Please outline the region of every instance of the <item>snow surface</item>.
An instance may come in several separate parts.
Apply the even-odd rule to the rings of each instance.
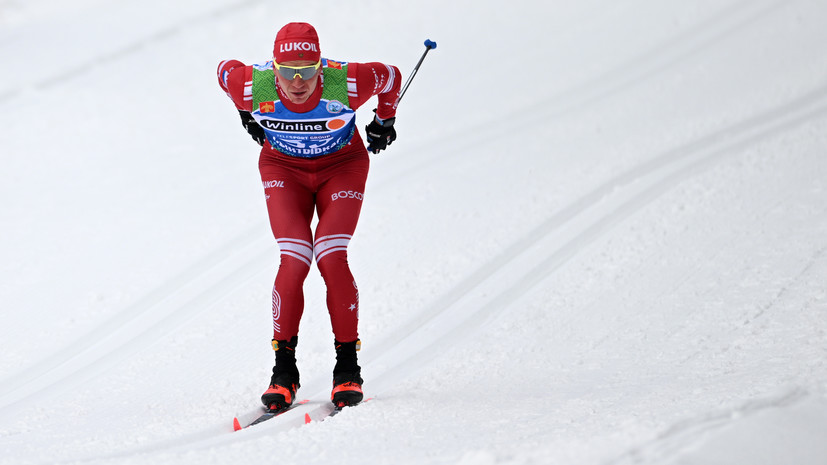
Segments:
[[[0,5],[0,254],[0,464],[168,464],[827,464],[827,54],[827,3],[819,0],[437,1],[272,2],[249,0],[108,1],[1,0]],[[243,131],[231,103],[216,85],[215,66],[226,57],[253,63],[268,58],[277,28],[293,19],[310,21],[319,29],[324,56],[351,61],[385,61],[410,72],[428,38],[437,41],[399,109],[397,143],[374,159],[361,220],[349,257],[360,287],[365,390],[376,399],[324,422],[334,353],[321,280],[311,271],[298,355],[307,405],[249,430],[232,433],[232,418],[254,418],[272,366],[269,296],[279,252],[269,230],[257,170],[257,147]],[[372,107],[366,104],[358,116],[364,125]]]

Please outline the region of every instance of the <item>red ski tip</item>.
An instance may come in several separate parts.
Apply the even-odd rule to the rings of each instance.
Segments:
[[[311,423],[312,420],[309,414],[307,413],[305,413],[305,424],[307,424]]]
[[[238,431],[242,429],[242,428],[239,421],[237,417],[234,417],[233,424],[233,429],[234,431]]]

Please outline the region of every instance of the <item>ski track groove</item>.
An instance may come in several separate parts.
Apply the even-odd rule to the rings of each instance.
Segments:
[[[721,40],[736,33],[786,4],[780,0],[744,1],[725,7],[708,19],[641,53],[595,77],[588,79],[568,89],[551,95],[530,106],[476,125],[466,131],[472,134],[484,133],[496,123],[497,132],[489,135],[489,139],[507,137],[511,132],[538,120],[552,121],[582,110],[653,78],[698,54],[713,47]],[[441,149],[431,157],[420,157],[409,167],[400,166],[393,178],[409,176],[449,157],[461,156],[477,142],[472,138],[459,138],[447,144],[440,144]],[[413,151],[428,152],[423,148],[414,146]]]
[[[238,14],[240,10],[253,5],[262,3],[262,0],[240,0],[208,11],[201,12],[189,17],[183,18],[171,25],[147,35],[112,51],[101,53],[56,75],[52,75],[34,82],[29,86],[3,92],[0,96],[0,104],[5,104],[26,93],[27,89],[44,90],[65,85],[72,79],[76,78],[95,71],[102,65],[106,65],[123,60],[149,46],[160,44],[184,31],[189,28],[199,26],[205,22],[222,19],[231,14]]]
[[[549,219],[438,300],[437,304],[423,312],[428,318],[413,322],[387,339],[386,347],[379,347],[374,351],[389,359],[386,373],[412,369],[399,360],[405,355],[385,356],[397,350],[407,342],[412,347],[423,346],[422,351],[409,350],[410,357],[424,362],[437,356],[445,347],[427,342],[445,340],[444,335],[450,333],[454,341],[459,334],[467,336],[488,322],[496,313],[540,283],[574,256],[614,227],[660,197],[680,183],[747,147],[818,117],[827,116],[827,85],[778,108],[744,121],[656,157],[605,183]],[[515,277],[513,270],[530,270]],[[414,325],[414,333],[407,332]]]
[[[670,39],[655,45],[650,49],[632,58],[615,68],[593,78],[586,80],[568,92],[558,94],[538,102],[520,113],[536,111],[540,114],[545,109],[549,118],[557,118],[575,111],[583,105],[603,100],[661,74],[706,50],[710,49],[727,37],[738,34],[743,29],[785,5],[782,0],[756,1],[744,0],[721,9],[706,21],[689,28]],[[577,96],[574,100],[569,92]],[[600,84],[608,82],[612,85]]]
[[[274,260],[270,254],[261,252],[263,238],[254,241],[247,232],[238,238],[250,238],[250,245],[238,246],[244,242],[233,242],[206,257],[137,302],[85,335],[75,343],[20,373],[3,380],[3,390],[0,394],[0,415],[9,416],[25,401],[52,387],[59,386],[63,389],[79,385],[84,381],[117,365],[123,359],[149,345],[170,331],[245,283]]]
[[[715,431],[719,430],[730,424],[734,419],[746,417],[771,409],[789,407],[806,399],[810,396],[809,392],[800,388],[794,388],[780,395],[759,399],[750,400],[733,409],[726,409],[705,413],[701,415],[677,422],[649,441],[631,449],[617,457],[606,462],[605,465],[624,465],[648,463],[663,463],[672,457],[676,457],[681,451]]]

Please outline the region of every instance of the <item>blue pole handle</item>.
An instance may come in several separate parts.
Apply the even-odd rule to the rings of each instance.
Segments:
[[[424,43],[425,46],[430,49],[436,49],[437,47],[437,43],[428,39],[426,39]]]

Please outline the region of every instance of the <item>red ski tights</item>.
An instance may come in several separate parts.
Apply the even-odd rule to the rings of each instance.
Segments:
[[[369,165],[368,153],[364,151],[333,154],[314,159],[304,159],[282,155],[261,157],[259,164],[272,231],[280,247],[280,263],[273,290],[273,310],[274,340],[288,340],[297,335],[304,306],[303,284],[314,257],[327,289],[327,305],[335,338],[343,343],[358,339],[359,293],[347,261],[347,247],[358,223]],[[310,230],[314,212],[319,216],[315,234]]]

